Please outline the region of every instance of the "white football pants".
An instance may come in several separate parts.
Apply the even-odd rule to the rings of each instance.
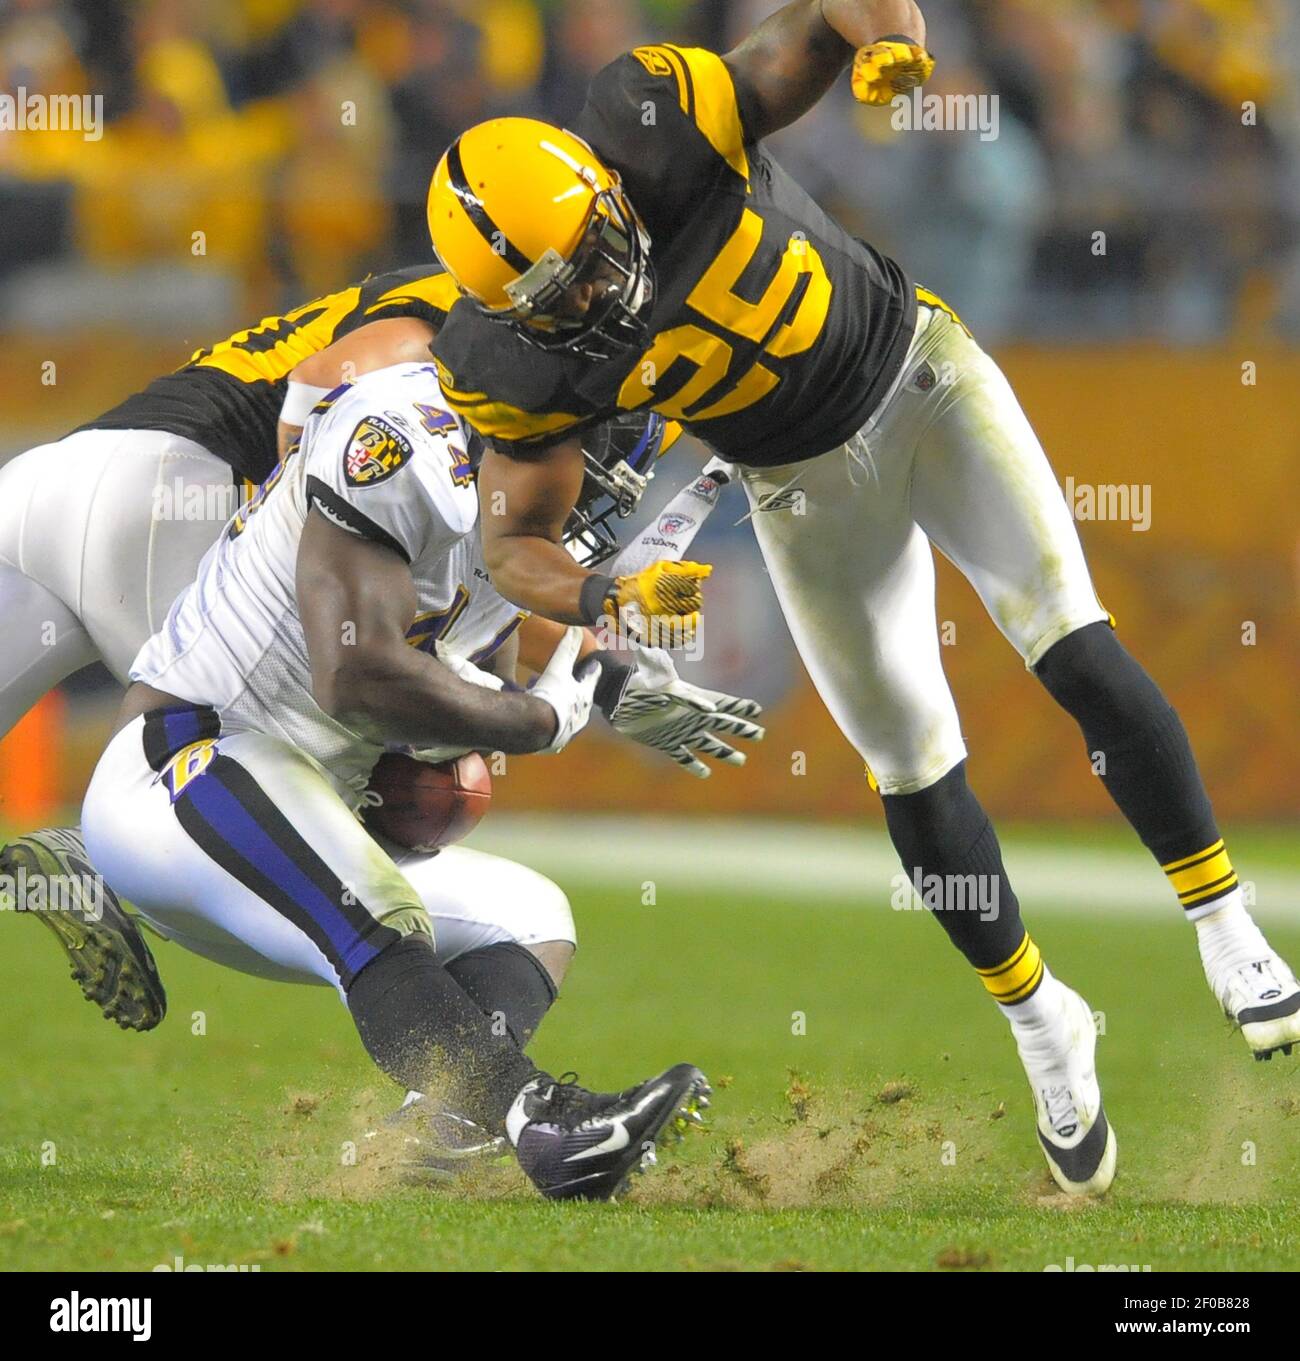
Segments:
[[[529,946],[549,941],[577,942],[572,915],[564,891],[536,872],[510,861],[457,846],[432,855],[405,851],[373,839],[351,810],[357,797],[308,755],[276,738],[249,731],[217,736],[218,720],[211,710],[179,706],[136,719],[113,738],[97,766],[83,805],[82,827],[89,858],[109,884],[165,936],[198,955],[242,972],[283,981],[332,984],[342,992],[380,949],[412,929],[431,931],[439,957],[445,964],[468,952],[505,941]]]
[[[916,334],[899,379],[866,426],[847,444],[820,457],[783,466],[743,471],[755,532],[797,648],[824,702],[884,794],[913,793],[934,784],[966,756],[958,715],[942,666],[935,610],[934,544],[957,566],[974,587],[997,626],[1031,668],[1053,644],[1084,625],[1109,618],[1096,597],[1073,520],[1041,446],[1003,374],[952,314],[940,307],[921,305]]]
[[[238,489],[229,466],[191,440],[163,432],[87,430],[27,451],[0,468],[0,737],[40,698],[78,669],[100,658],[122,684],[138,651],[162,623],[176,595],[194,580],[199,563],[238,504]]]

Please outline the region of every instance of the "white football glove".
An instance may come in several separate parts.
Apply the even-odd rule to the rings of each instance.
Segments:
[[[545,753],[558,753],[585,727],[591,716],[596,685],[601,673],[599,665],[592,659],[583,663],[575,674],[575,665],[586,631],[576,626],[567,629],[545,669],[529,689],[529,693],[546,702],[557,714],[558,730],[550,745],[540,750]]]
[[[435,654],[438,660],[460,679],[467,683],[498,691],[504,689],[504,682],[498,677],[483,670],[467,659],[452,651],[439,641],[435,646]],[[395,748],[426,762],[439,763],[459,757],[474,749],[459,745],[441,745],[425,748],[402,747]]]
[[[698,687],[680,678],[669,654],[665,650],[635,647],[636,668],[609,719],[614,728],[629,739],[661,751],[697,778],[709,778],[712,769],[699,758],[704,755],[734,766],[744,765],[747,757],[717,735],[752,741],[762,740],[766,730],[750,720],[762,712],[758,702]]]
[[[480,668],[472,662],[456,653],[439,641],[435,643],[436,658],[464,682],[499,691],[505,687],[501,678]]]

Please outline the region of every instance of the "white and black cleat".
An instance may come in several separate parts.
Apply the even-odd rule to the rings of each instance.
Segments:
[[[1096,1029],[1091,1010],[1078,994],[1060,984],[1061,1010],[1048,1024],[1016,1032],[1018,1048],[1033,1093],[1039,1141],[1053,1179],[1064,1192],[1077,1196],[1100,1196],[1110,1188],[1117,1167],[1117,1140],[1105,1114],[1095,1067]]]
[[[690,1127],[704,1123],[701,1111],[708,1106],[711,1089],[703,1073],[692,1065],[680,1063],[654,1078],[619,1093],[592,1093],[570,1080],[559,1081],[541,1073],[520,1091],[506,1119],[507,1132],[521,1167],[546,1198],[553,1199],[610,1200],[623,1192],[632,1175],[657,1164],[656,1147],[681,1139]]]
[[[1300,1042],[1300,986],[1289,967],[1274,951],[1267,956],[1242,966],[1225,970],[1211,981],[1211,986],[1225,1013],[1240,1030],[1256,1061],[1270,1060],[1274,1053],[1291,1054],[1293,1046]]]
[[[411,1091],[400,1108],[384,1121],[385,1127],[400,1138],[402,1170],[413,1180],[454,1181],[477,1169],[508,1161],[509,1148],[504,1136],[494,1135],[469,1118],[441,1107],[419,1092]],[[367,1141],[381,1138],[380,1131],[372,1130],[365,1134]]]
[[[48,829],[21,837],[0,848],[0,873],[12,884],[21,885],[14,908],[40,920],[53,932],[68,958],[72,975],[85,997],[124,1030],[147,1031],[157,1026],[166,1014],[166,993],[155,963],[142,934],[110,888],[90,865],[80,833],[72,829]]]

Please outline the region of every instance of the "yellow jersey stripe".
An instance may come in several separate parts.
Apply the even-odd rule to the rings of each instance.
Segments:
[[[399,286],[382,295],[378,301],[366,309],[366,315],[385,310],[395,303],[411,299],[417,299],[440,311],[447,312],[462,297],[450,274],[438,274]]]
[[[666,45],[643,50],[652,55],[652,59],[660,74],[672,74],[677,86],[678,100],[682,113],[692,118],[690,81],[688,75],[679,53]],[[643,57],[643,64],[647,60]]]
[[[745,182],[749,181],[749,165],[739,107],[731,74],[720,56],[703,48],[682,48],[666,43],[662,49],[676,64],[680,89],[683,85],[687,103],[683,106],[714,149]]]

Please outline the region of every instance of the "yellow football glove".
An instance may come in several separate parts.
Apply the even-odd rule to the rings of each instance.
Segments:
[[[613,610],[634,606],[647,618],[680,617],[697,614],[703,606],[701,582],[712,574],[713,566],[684,561],[663,560],[655,563],[633,575],[615,578],[613,591],[605,601]]]
[[[631,634],[656,646],[677,647],[693,645],[698,627],[703,601],[701,582],[712,573],[712,566],[682,561],[663,560],[655,563],[634,574],[613,578],[613,588],[605,598],[605,609],[613,618],[621,620]],[[666,627],[669,637],[663,636]]]
[[[924,47],[900,38],[885,38],[858,49],[854,59],[851,78],[853,94],[858,101],[871,105],[887,105],[896,97],[924,83],[933,72],[935,61]]]

